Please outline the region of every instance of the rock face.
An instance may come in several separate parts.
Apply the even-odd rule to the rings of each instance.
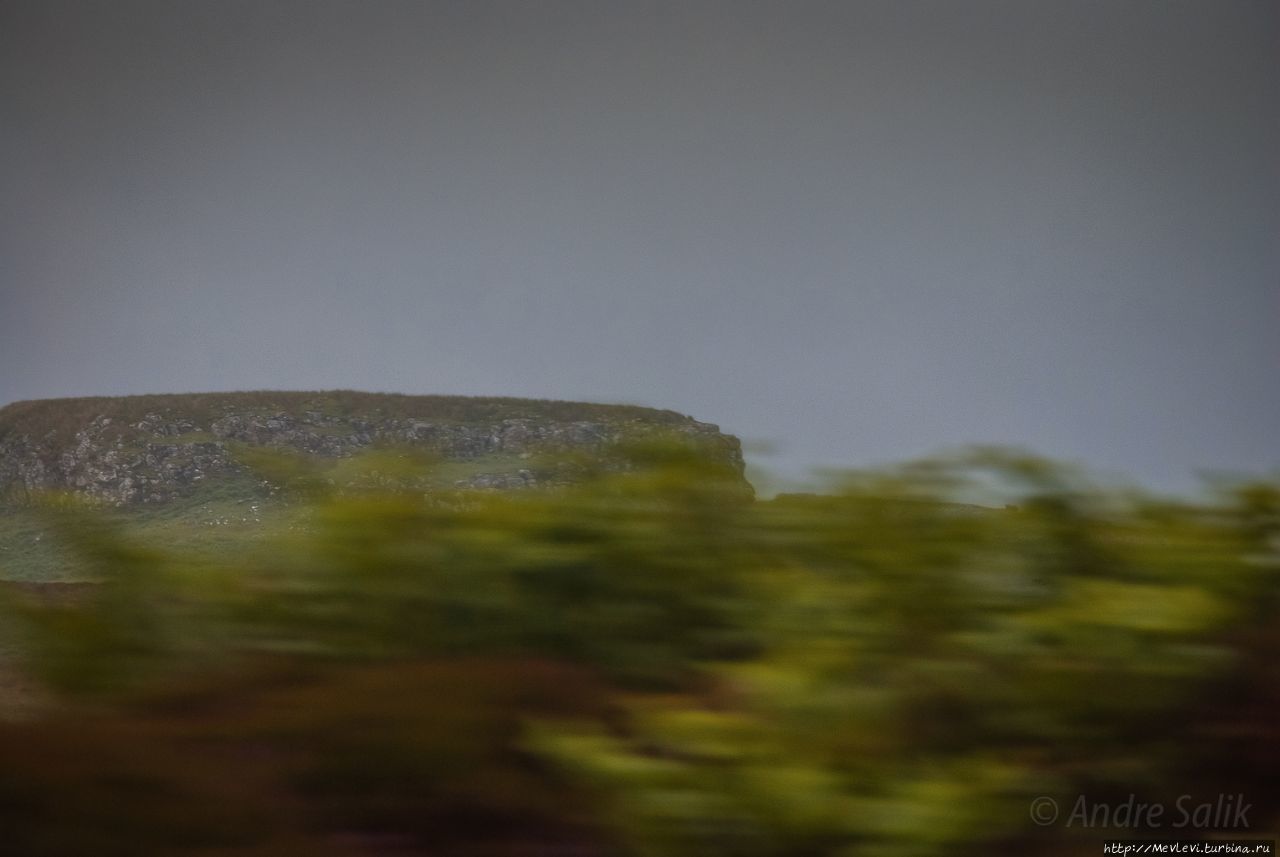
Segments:
[[[602,458],[616,442],[660,431],[688,439],[741,477],[743,465],[739,440],[720,433],[717,427],[672,412],[642,408],[528,400],[398,396],[343,392],[215,394],[55,400],[16,403],[0,410],[0,498],[49,489],[69,489],[110,504],[161,503],[191,494],[203,481],[243,471],[235,452],[241,446],[288,450],[324,459],[346,458],[378,446],[413,447],[431,451],[446,461],[472,462],[477,466],[456,485],[503,490],[532,487],[565,478],[531,466],[540,457],[567,452]]]

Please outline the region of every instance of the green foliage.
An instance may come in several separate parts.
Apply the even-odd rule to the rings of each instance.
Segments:
[[[1265,759],[1276,755],[1280,490],[1267,482],[1237,487],[1208,507],[1093,489],[1077,474],[1038,459],[990,450],[847,478],[838,493],[750,503],[736,476],[684,447],[649,440],[624,450],[634,468],[552,492],[421,492],[422,475],[438,465],[387,454],[348,464],[342,480],[319,479],[296,459],[267,462],[307,501],[264,532],[252,551],[223,555],[156,548],[80,509],[57,509],[54,519],[102,578],[91,594],[60,604],[16,598],[32,664],[62,700],[40,721],[0,728],[0,825],[33,853],[293,853],[360,853],[370,841],[437,854],[616,853],[683,855],[968,855],[999,847],[1047,854],[1066,831],[1036,829],[1026,811],[1033,797],[1139,793],[1159,801],[1206,784],[1249,794],[1259,830],[1280,806]],[[61,799],[57,832],[45,808]],[[104,811],[103,777],[114,783]]]

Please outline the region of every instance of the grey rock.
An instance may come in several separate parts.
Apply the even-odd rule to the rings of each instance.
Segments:
[[[234,454],[239,445],[291,451],[326,459],[346,458],[376,446],[405,446],[427,450],[447,460],[472,460],[494,455],[510,456],[523,462],[543,456],[575,454],[603,460],[604,452],[618,441],[660,429],[690,439],[742,475],[743,463],[738,439],[720,433],[717,426],[686,418],[668,419],[659,426],[636,418],[624,421],[538,419],[513,417],[464,423],[366,415],[337,416],[315,411],[257,413],[246,410],[228,410],[206,425],[160,412],[148,413],[134,424],[119,423],[102,413],[75,427],[68,442],[11,431],[0,435],[0,498],[47,489],[69,489],[108,504],[161,503],[190,494],[198,484],[209,478],[244,470]],[[515,490],[572,481],[572,470],[553,472],[533,468],[531,464],[509,472],[481,472],[459,482],[460,487],[494,490]]]

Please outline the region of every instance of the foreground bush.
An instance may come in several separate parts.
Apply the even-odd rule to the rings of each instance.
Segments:
[[[1067,471],[1034,459],[988,452],[849,479],[836,494],[747,503],[735,481],[682,448],[634,449],[636,468],[554,493],[419,495],[384,477],[344,491],[311,485],[293,524],[229,567],[148,550],[84,511],[52,509],[103,580],[77,599],[14,601],[31,662],[54,698],[39,719],[0,728],[0,825],[19,854],[371,854],[934,855],[982,853],[993,846],[1049,853],[1072,831],[1034,826],[1027,809],[1035,796],[1128,795],[1169,802],[1180,793],[1247,792],[1255,831],[1276,822],[1276,771],[1280,489],[1264,483],[1236,488],[1208,506],[1095,490]]]

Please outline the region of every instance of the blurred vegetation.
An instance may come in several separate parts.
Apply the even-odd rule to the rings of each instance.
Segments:
[[[28,510],[101,581],[66,594],[11,587],[4,626],[41,697],[0,728],[0,824],[7,854],[757,855],[775,857],[1059,853],[1074,831],[1032,824],[1027,807],[1036,796],[1173,800],[1180,794],[1245,793],[1254,832],[1276,824],[1280,795],[1272,781],[1280,759],[1280,485],[1263,481],[1223,488],[1215,503],[1190,504],[1094,487],[1076,472],[1027,456],[990,449],[849,477],[829,493],[751,502],[737,477],[682,446],[648,441],[624,450],[636,467],[561,489],[510,494],[415,489],[425,462],[365,460],[371,479],[311,480],[298,460],[260,463],[291,489],[292,501],[241,550],[204,550],[155,539],[65,499],[48,498]]]

